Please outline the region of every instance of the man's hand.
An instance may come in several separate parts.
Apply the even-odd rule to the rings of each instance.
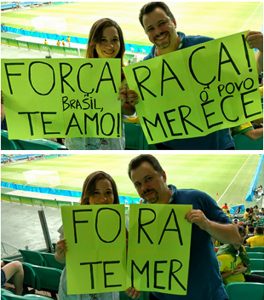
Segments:
[[[190,223],[193,223],[200,227],[203,230],[207,231],[209,226],[209,222],[210,222],[206,217],[204,213],[200,210],[197,210],[193,209],[187,213],[185,217]]]
[[[127,84],[125,83],[123,83],[120,88],[119,91],[119,100],[121,100],[122,104],[122,111],[124,114],[131,115],[135,113],[135,106],[138,102],[138,94],[133,90],[131,90],[129,89]]]
[[[246,39],[251,49],[252,48],[256,48],[260,51],[263,52],[263,36],[262,32],[253,31],[249,31],[247,35],[246,34]]]

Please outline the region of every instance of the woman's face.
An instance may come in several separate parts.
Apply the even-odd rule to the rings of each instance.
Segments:
[[[91,205],[96,204],[102,204],[100,205],[107,204],[113,204],[114,202],[114,196],[112,187],[111,182],[107,179],[101,179],[96,182],[94,193],[89,198],[89,202]]]
[[[117,29],[113,26],[104,29],[103,32],[102,36],[99,42],[97,43],[95,48],[99,58],[115,58],[117,55],[120,49],[120,42],[118,33]]]

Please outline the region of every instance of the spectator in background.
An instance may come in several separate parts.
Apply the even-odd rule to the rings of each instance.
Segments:
[[[227,284],[233,282],[259,282],[264,283],[264,277],[258,275],[250,274],[250,260],[244,246],[240,244],[225,244],[220,246],[217,252],[217,257],[219,264],[220,270],[224,283]],[[246,237],[245,236],[245,229],[243,226],[239,226],[239,232],[242,238]]]
[[[116,22],[112,20],[107,18],[103,18],[95,22],[92,26],[90,31],[86,55],[86,58],[117,58],[121,59],[121,64],[123,67],[123,59],[125,48],[124,40],[122,31],[120,27]],[[125,150],[125,139],[124,126],[122,136],[123,137],[117,138],[66,138],[65,143],[66,147],[70,150]],[[136,99],[131,99],[131,98],[121,103],[122,114],[129,114],[130,109]],[[123,78],[122,78],[124,83],[124,76]],[[106,98],[105,101],[109,101]]]
[[[59,46],[61,45],[59,44],[61,44],[59,40],[58,39],[56,45]]]
[[[1,285],[2,289],[5,286],[6,282],[12,279],[15,287],[15,293],[18,295],[22,295],[23,291],[24,272],[22,264],[20,261],[12,261],[6,264],[5,263],[1,261]]]
[[[68,44],[68,46],[69,48],[71,44],[69,43],[71,43],[71,39],[69,35],[66,40]]]
[[[48,43],[47,39],[45,37],[44,41],[44,45],[47,45]]]
[[[144,203],[151,204],[190,204],[194,207],[185,216],[186,220],[192,224],[190,259],[187,296],[174,295],[156,292],[151,294],[157,299],[175,300],[179,299],[192,300],[207,300],[211,299],[216,300],[223,300],[228,299],[223,285],[214,251],[214,246],[211,237],[219,241],[226,243],[234,242],[239,243],[241,239],[238,233],[237,226],[234,226],[229,219],[213,199],[205,193],[194,189],[178,189],[173,185],[166,185],[167,177],[165,172],[156,158],[149,154],[143,154],[136,157],[130,161],[128,169],[128,174],[136,189],[139,196],[144,199]]]
[[[251,122],[248,122],[241,125],[231,128],[232,136],[234,136],[238,134],[242,134],[246,136],[252,140],[257,140],[261,138],[263,138],[263,128],[254,128]]]
[[[263,227],[259,226],[255,227],[254,236],[247,238],[246,243],[248,245],[252,248],[255,247],[264,246],[264,242]]]
[[[223,207],[222,205],[222,210],[226,213],[229,208],[227,203],[224,203]]]

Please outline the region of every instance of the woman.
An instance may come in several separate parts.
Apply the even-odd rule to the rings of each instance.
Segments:
[[[107,18],[103,18],[95,22],[92,27],[90,31],[86,55],[86,58],[121,58],[121,66],[124,66],[123,62],[123,58],[125,50],[124,40],[122,31],[120,27],[116,22],[112,20]],[[66,147],[70,150],[125,150],[125,145],[124,128],[123,131],[122,138],[69,138],[65,140]],[[122,102],[122,114],[131,114],[131,109],[134,110],[134,106],[137,99],[132,96]],[[126,85],[124,80],[124,76],[122,74],[122,89]]]
[[[88,176],[84,182],[82,190],[81,201],[81,205],[85,205],[92,204],[90,205],[105,204],[119,204],[119,200],[117,188],[116,184],[113,179],[110,175],[102,171],[97,171],[92,173]],[[66,268],[64,269],[61,276],[59,288],[59,300],[89,300],[93,299],[104,300],[119,300],[119,293],[117,292],[96,294],[70,295],[67,294],[66,281]],[[55,256],[56,260],[62,263],[65,263],[65,253],[67,249],[63,234],[63,230],[62,226],[59,230],[60,234],[60,241],[57,242],[57,244]]]

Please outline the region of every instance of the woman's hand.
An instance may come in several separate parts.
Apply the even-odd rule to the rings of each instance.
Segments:
[[[55,258],[57,261],[61,263],[65,263],[65,256],[67,249],[66,241],[67,240],[63,239],[59,241],[58,241],[56,245]]]
[[[126,291],[126,293],[130,298],[134,299],[138,299],[140,296],[140,292],[136,290],[137,289],[130,287],[132,288],[128,288]]]

